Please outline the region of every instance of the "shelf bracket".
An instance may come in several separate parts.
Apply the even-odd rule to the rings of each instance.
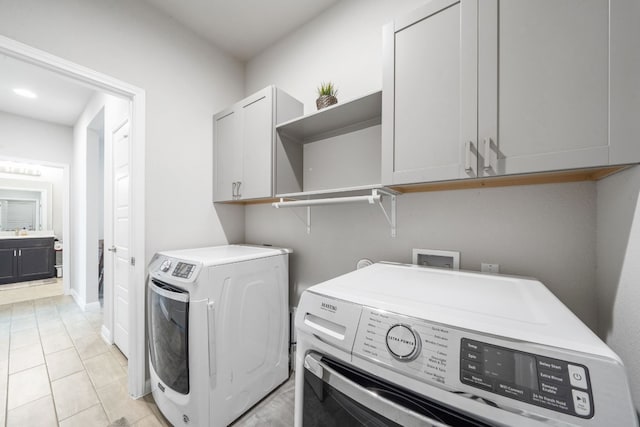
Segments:
[[[307,205],[306,210],[306,218],[303,218],[295,209],[293,210],[292,211],[297,218],[306,225],[306,230],[308,235],[309,234],[311,233],[311,207]],[[285,202],[284,198],[280,198],[280,203],[281,203]]]
[[[383,213],[387,221],[391,228],[391,237],[397,237],[396,226],[396,195],[390,192],[379,189],[372,190],[372,196],[377,196],[379,192],[381,197],[376,200]],[[390,212],[387,212],[383,204],[383,200],[385,197],[389,197],[390,203]]]

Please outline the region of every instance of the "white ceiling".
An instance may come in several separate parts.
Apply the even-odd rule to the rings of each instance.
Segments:
[[[73,126],[89,100],[95,91],[75,81],[51,71],[4,55],[0,55],[0,111],[6,112],[39,120]],[[23,88],[31,90],[38,95],[38,99],[29,99],[17,95],[13,92],[13,88]]]
[[[144,0],[149,4],[157,8],[211,43],[221,48],[240,60],[246,61],[287,34],[304,24],[340,0],[191,0],[187,1],[163,0]],[[73,126],[95,90],[68,78],[37,66],[0,54],[0,111],[50,122]],[[23,88],[31,90],[38,95],[38,99],[30,99],[19,96],[13,92],[13,88]]]
[[[307,22],[339,0],[193,0],[186,1],[166,0],[146,0],[147,3],[156,7],[205,39],[243,61],[247,60],[295,29]]]

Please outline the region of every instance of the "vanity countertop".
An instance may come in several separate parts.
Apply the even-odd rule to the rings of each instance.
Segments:
[[[20,236],[14,235],[0,235],[0,240],[17,239],[23,239],[44,238],[53,238],[56,236],[50,235],[29,234],[29,235]]]

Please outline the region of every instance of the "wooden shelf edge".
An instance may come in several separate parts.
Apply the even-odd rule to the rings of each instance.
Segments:
[[[607,177],[626,169],[632,165],[623,165],[621,166],[612,166],[604,167],[551,172],[525,174],[452,181],[388,186],[392,189],[402,193],[456,190],[465,189],[488,188],[525,185],[532,185],[588,181],[596,181]]]
[[[282,198],[286,200],[299,200],[303,198],[310,198],[314,196],[337,197],[339,193],[344,193],[362,191],[369,191],[373,189],[390,190],[399,194],[408,193],[485,188],[491,188],[526,185],[534,185],[588,181],[598,181],[627,169],[635,165],[621,165],[615,166],[546,172],[463,180],[388,186],[376,185],[306,192],[282,194]],[[217,204],[248,205],[269,204],[280,201],[281,197],[274,198],[213,202]]]

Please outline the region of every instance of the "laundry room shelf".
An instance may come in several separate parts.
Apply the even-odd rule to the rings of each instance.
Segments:
[[[281,124],[276,127],[277,132],[289,140],[302,144],[309,143],[373,126],[381,123],[381,109],[382,91],[377,91],[362,97],[337,104],[286,122]]]

